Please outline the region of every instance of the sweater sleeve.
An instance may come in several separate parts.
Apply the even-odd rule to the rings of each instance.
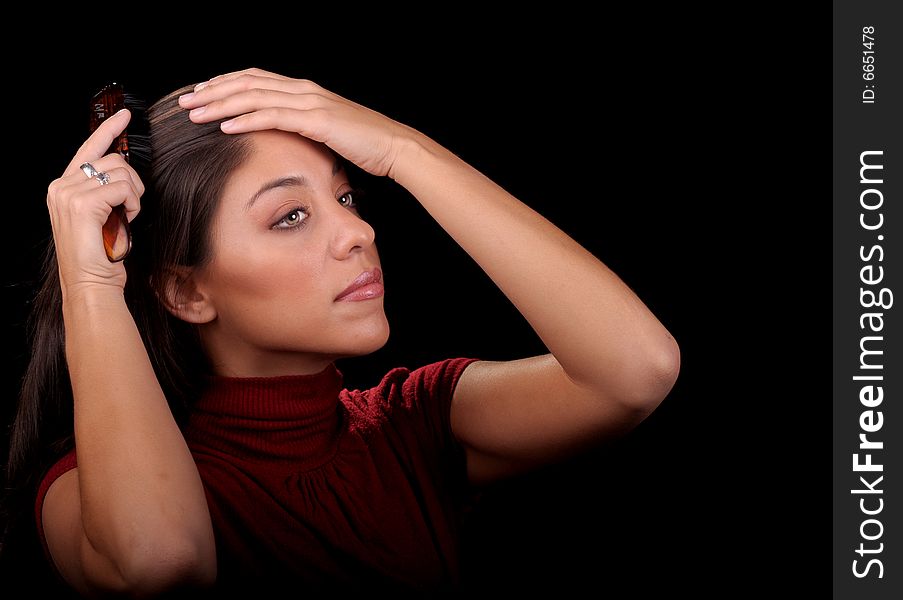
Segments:
[[[412,371],[402,385],[403,409],[414,414],[418,419],[422,419],[426,434],[438,448],[455,448],[460,447],[453,434],[450,417],[451,405],[457,382],[467,366],[480,359],[472,358],[450,358],[423,366]]]
[[[49,468],[44,475],[38,487],[35,506],[35,520],[39,537],[45,556],[55,573],[56,568],[47,544],[46,538],[43,527],[42,514],[43,503],[47,493],[52,484],[62,475],[72,469],[77,467],[76,451],[74,447]]]
[[[405,368],[396,368],[386,376],[382,383],[380,396],[386,404],[382,406],[397,437],[396,442],[419,456],[410,458],[416,463],[425,464],[426,468],[420,475],[427,476],[427,468],[430,475],[441,479],[434,482],[438,485],[447,485],[450,492],[461,500],[466,499],[469,492],[464,448],[455,438],[451,425],[451,404],[457,383],[467,366],[481,358],[447,358],[412,370]]]

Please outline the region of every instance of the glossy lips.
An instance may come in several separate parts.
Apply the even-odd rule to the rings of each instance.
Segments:
[[[382,272],[377,266],[371,270],[362,273],[342,292],[335,299],[335,301],[356,301],[372,299],[382,296],[384,291],[382,281]]]

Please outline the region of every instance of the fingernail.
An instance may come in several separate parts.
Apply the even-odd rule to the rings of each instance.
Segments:
[[[184,101],[189,101],[194,97],[194,93],[192,91],[191,93],[187,93],[180,96],[178,100],[180,104]]]
[[[197,92],[199,91],[208,85],[208,82],[203,82],[194,87],[194,91]]]
[[[235,120],[233,119],[221,123],[221,129],[224,130],[228,130],[233,128],[235,124]]]
[[[195,117],[202,115],[206,110],[206,106],[201,106],[190,111],[190,116]]]

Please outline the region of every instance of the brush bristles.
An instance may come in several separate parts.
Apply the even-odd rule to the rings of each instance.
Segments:
[[[147,103],[135,94],[123,93],[124,105],[131,113],[131,119],[127,128],[127,132],[129,148],[129,163],[138,173],[142,179],[149,173],[152,157],[150,142],[149,127],[147,116]]]

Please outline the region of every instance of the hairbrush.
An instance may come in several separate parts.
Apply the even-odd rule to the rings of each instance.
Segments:
[[[140,123],[144,117],[142,103],[136,98],[125,93],[121,84],[115,82],[106,86],[94,96],[91,103],[90,132],[92,133],[107,119],[123,108],[128,108],[132,114],[129,125],[112,143],[107,153],[118,152],[131,165],[136,149],[139,156],[147,149],[147,139],[145,135],[137,134],[133,131],[140,128]],[[103,244],[108,259],[112,262],[121,261],[128,255],[132,244],[131,231],[123,203],[113,208],[102,229]],[[130,148],[130,135],[133,142]]]

